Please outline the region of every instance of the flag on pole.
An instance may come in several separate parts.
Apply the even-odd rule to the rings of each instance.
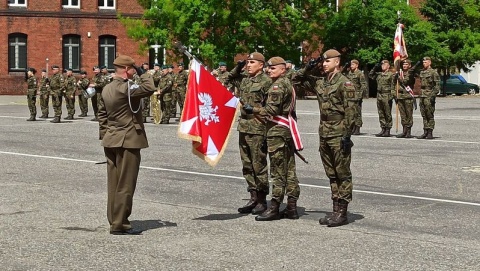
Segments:
[[[404,25],[398,22],[397,27],[395,33],[393,51],[393,58],[394,66],[398,71],[400,67],[400,62],[398,62],[399,60],[404,59],[408,57],[406,46],[403,34],[403,31]]]
[[[191,60],[187,91],[182,114],[178,131],[178,136],[192,141],[192,152],[207,162],[210,166],[215,166],[221,157],[227,144],[231,129],[233,125],[239,105],[239,100],[230,92],[200,63],[195,59]]]

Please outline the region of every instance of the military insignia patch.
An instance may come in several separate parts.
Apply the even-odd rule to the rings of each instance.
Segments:
[[[274,85],[273,88],[273,90],[278,90],[279,86],[278,88],[278,85]]]
[[[350,87],[354,85],[349,81],[347,81],[347,83],[346,81],[344,85],[347,87]]]
[[[355,98],[355,93],[352,91],[348,91],[347,93],[347,97],[350,98]]]

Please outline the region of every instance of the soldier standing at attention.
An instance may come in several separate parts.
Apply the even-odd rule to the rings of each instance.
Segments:
[[[340,54],[337,50],[329,49],[323,55],[323,69],[326,74],[325,78],[321,77],[316,81],[314,86],[318,99],[320,111],[320,125],[319,129],[320,143],[319,150],[325,172],[330,181],[331,191],[331,198],[333,202],[333,212],[320,219],[318,223],[332,227],[337,227],[348,223],[347,214],[348,205],[352,200],[352,192],[353,188],[351,171],[350,167],[351,161],[351,149],[353,142],[349,139],[354,126],[355,108],[358,99],[356,90],[352,83],[340,72]],[[314,68],[309,65],[304,71],[300,71],[295,80],[304,77],[303,73],[309,72]],[[312,63],[316,66],[316,62]]]
[[[224,85],[226,85],[227,80],[230,73],[227,70],[227,64],[224,62],[219,62],[219,66],[218,69],[214,70],[213,73],[213,74],[217,79],[220,82]]]
[[[412,97],[406,89],[407,87],[413,90],[414,89],[415,79],[414,73],[415,67],[413,69],[411,66],[411,62],[408,58],[402,61],[402,70],[396,78],[399,82],[399,86],[398,95],[396,98],[396,102],[399,108],[401,119],[401,123],[403,127],[403,132],[395,137],[400,138],[411,138],[411,129],[413,125],[413,111],[414,97]]]
[[[286,60],[286,72],[285,77],[287,77],[291,82],[295,74],[295,70],[293,68],[292,62],[290,60]]]
[[[74,119],[75,109],[75,97],[77,86],[76,82],[76,78],[73,75],[73,70],[69,68],[70,69],[67,69],[66,77],[64,82],[65,86],[65,99],[68,115],[64,119],[68,120],[72,120]]]
[[[173,83],[173,79],[168,70],[170,66],[164,65],[162,67],[162,75],[160,79],[156,94],[157,94],[160,102],[160,108],[162,111],[162,116],[160,124],[169,124],[169,120],[171,115],[172,108],[172,99]]]
[[[435,110],[436,96],[440,89],[440,79],[439,75],[436,70],[431,68],[431,57],[423,57],[423,69],[419,75],[421,83],[420,106],[420,110],[423,120],[424,134],[416,138],[423,139],[433,139],[433,130],[435,125],[434,114]]]
[[[47,76],[46,70],[44,69],[43,69],[41,74],[40,83],[39,81],[40,97],[40,105],[42,113],[43,114],[39,117],[42,118],[48,118],[49,112],[49,98],[50,94],[49,83],[49,79]]]
[[[132,204],[140,166],[141,157],[140,150],[149,146],[145,131],[140,110],[142,98],[150,96],[155,90],[151,74],[142,74],[143,70],[135,66],[133,58],[122,55],[114,59],[115,75],[112,82],[105,87],[102,93],[104,103],[100,104],[98,113],[99,125],[99,139],[102,140],[102,144],[107,161],[107,185],[108,189],[107,208],[107,216],[110,226],[110,234],[117,235],[136,235],[141,234],[141,230],[133,229],[128,219],[132,210]],[[134,85],[131,80],[136,72],[140,77],[138,85]]]
[[[153,78],[155,86],[156,87],[158,87],[159,82],[162,75],[162,73],[160,67],[161,67],[160,64],[156,63],[154,65],[153,74]]]
[[[391,111],[392,107],[393,99],[395,95],[394,74],[389,70],[390,66],[388,59],[381,62],[381,72],[378,72],[379,64],[377,63],[374,68],[370,71],[369,76],[372,80],[376,80],[377,84],[377,108],[379,116],[380,125],[382,129],[379,133],[374,135],[380,137],[390,137],[390,130],[392,126],[392,116]]]
[[[179,62],[178,67],[179,71],[178,72],[174,79],[174,85],[175,91],[177,95],[177,100],[179,105],[180,111],[180,115],[183,111],[183,107],[185,99],[187,85],[188,79],[188,74],[189,73],[184,70],[184,64]],[[176,119],[176,121],[180,121],[180,117]]]
[[[364,94],[367,90],[367,86],[365,78],[363,72],[358,69],[359,65],[359,61],[355,59],[351,61],[350,70],[346,76],[353,84],[357,92],[356,96],[358,99],[355,106],[356,107],[355,122],[354,131],[353,129],[352,135],[360,135],[360,129],[363,125],[362,116],[362,106]]]
[[[269,208],[254,219],[258,221],[266,221],[280,219],[279,205],[283,202],[284,195],[287,195],[287,205],[285,213],[286,217],[290,219],[298,219],[297,207],[297,203],[300,193],[299,181],[296,175],[295,154],[295,148],[290,128],[280,124],[281,120],[287,120],[293,110],[295,103],[293,88],[290,80],[285,76],[286,70],[286,63],[284,59],[280,57],[273,57],[267,63],[269,70],[269,76],[273,81],[268,91],[266,102],[264,107],[254,107],[252,111],[263,119],[267,120],[266,127],[267,144],[270,161],[270,175],[273,183],[271,204]],[[250,113],[248,106],[244,106],[244,110],[248,113]]]
[[[29,121],[36,121],[36,117],[37,111],[36,106],[37,84],[37,80],[35,76],[36,72],[36,69],[32,68],[27,68],[26,74],[27,88],[27,103],[30,113],[30,118],[26,120]]]
[[[173,88],[173,83],[175,79],[175,74],[173,70],[173,65],[167,65],[168,67],[168,76],[169,74],[172,81],[172,88],[170,106],[170,118],[175,118],[177,111],[177,106],[176,108],[177,100],[177,94],[175,88]]]
[[[245,111],[245,106],[255,107],[259,108],[264,106],[269,88],[271,84],[271,80],[263,71],[265,59],[261,53],[255,52],[249,55],[246,61],[239,61],[228,77],[227,83],[237,87],[236,93],[244,107],[240,111],[241,114],[237,128],[239,132],[239,143],[240,155],[242,163],[242,172],[247,184],[247,190],[250,194],[250,198],[246,205],[238,209],[238,213],[243,213],[262,214],[266,209],[266,197],[269,193],[268,172],[267,163],[266,124]],[[246,64],[245,72],[242,71]]]
[[[89,79],[85,76],[87,76],[87,72],[82,70],[80,73],[81,77],[77,83],[78,86],[81,91],[80,92],[78,96],[79,96],[79,106],[82,113],[77,116],[82,117],[86,117],[88,112],[88,100],[89,99],[84,96],[84,92],[89,86]]]
[[[142,111],[143,121],[145,124],[147,121],[147,117],[151,116],[150,115],[150,97],[147,97],[143,99],[143,107]],[[151,74],[154,72],[149,70],[149,64],[145,62],[145,63],[142,64],[142,69],[144,73],[148,73]]]
[[[96,93],[95,98],[95,100],[92,96],[92,104],[94,111],[95,117],[90,121],[98,121],[98,109],[103,103],[102,95],[101,94],[104,87],[109,83],[104,73],[100,72],[100,68],[98,67],[94,67],[94,76],[92,79],[92,83],[90,86],[95,88]],[[101,69],[106,71],[106,69],[103,65]]]
[[[64,84],[64,78],[60,72],[59,73],[59,68],[57,65],[53,65],[52,68],[53,75],[50,79],[50,83],[49,84],[51,91],[53,110],[54,108],[54,119],[50,121],[53,123],[60,123],[61,121],[62,109],[62,96],[64,92],[65,87]]]

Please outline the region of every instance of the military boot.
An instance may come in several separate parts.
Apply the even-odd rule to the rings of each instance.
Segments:
[[[60,117],[56,116],[55,116],[53,120],[49,121],[52,123],[60,123]]]
[[[336,227],[348,224],[347,212],[348,206],[348,202],[344,200],[340,199],[338,203],[338,211],[332,215],[331,219],[328,222],[327,226],[330,227]]]
[[[87,113],[80,113],[82,114],[78,115],[78,117],[87,117]]]
[[[375,136],[380,137],[385,133],[386,128],[382,127],[382,129],[379,133],[375,134]]]
[[[390,137],[390,128],[385,128],[385,132],[381,135],[379,136],[382,137]]]
[[[406,127],[405,136],[405,138],[412,138],[411,133],[411,127]]]
[[[319,219],[320,226],[321,225],[328,225],[328,224],[330,220],[334,215],[334,214],[338,212],[339,207],[338,202],[339,201],[335,199],[334,201],[333,199],[333,209],[332,213],[328,214],[324,217]]]
[[[406,134],[406,128],[407,127],[403,126],[403,132],[402,133],[397,135],[396,137],[399,138],[405,138]]]
[[[258,191],[257,194],[257,203],[255,207],[251,212],[252,214],[256,215],[261,214],[265,211],[267,210],[267,204],[266,197],[268,193],[267,193],[263,191]]]
[[[352,130],[352,135],[360,135],[360,126],[355,126],[353,132]]]
[[[280,208],[280,202],[272,198],[270,207],[264,212],[261,214],[255,217],[255,220],[258,221],[267,221],[276,220],[280,219],[279,206]]]
[[[48,115],[44,114],[42,114],[39,118],[45,119],[48,118]]]
[[[257,204],[257,191],[253,190],[251,190],[250,193],[251,198],[250,199],[245,206],[238,208],[238,212],[247,214],[252,212],[252,211],[255,207]]]
[[[26,120],[28,121],[36,121],[36,116],[35,115],[31,115],[29,119]]]
[[[433,139],[433,135],[432,132],[433,134],[433,129],[427,129],[427,134],[425,138],[426,139]]]
[[[95,117],[90,120],[92,121],[98,121],[98,117],[96,115]]]
[[[425,139],[427,135],[427,129],[424,129],[424,133],[420,136],[417,137],[417,139]]]
[[[287,205],[285,210],[284,217],[290,219],[299,219],[298,213],[297,210],[297,199],[290,197],[288,197],[287,201]]]
[[[72,115],[69,115],[63,119],[67,120],[73,120],[74,119]]]

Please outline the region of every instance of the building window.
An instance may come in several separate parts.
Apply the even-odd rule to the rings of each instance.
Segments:
[[[80,8],[80,0],[62,0],[62,7],[65,8]]]
[[[27,35],[19,33],[9,34],[8,43],[8,50],[9,71],[24,71],[27,67]]]
[[[106,66],[108,70],[112,70],[114,69],[113,62],[116,56],[116,37],[114,36],[100,36],[99,39],[99,65],[102,66]]]
[[[115,9],[115,0],[98,0],[98,5],[99,9]]]
[[[81,67],[80,58],[81,47],[80,44],[80,36],[76,35],[67,35],[63,36],[63,53],[62,58],[63,67],[64,69],[69,68],[70,68],[75,72],[79,72]]]
[[[19,6],[26,7],[27,5],[27,0],[8,0],[8,5],[11,6]]]

